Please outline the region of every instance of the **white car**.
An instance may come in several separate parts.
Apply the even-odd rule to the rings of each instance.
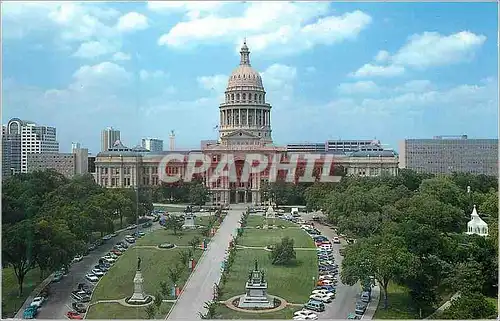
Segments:
[[[336,244],[340,244],[341,243],[339,237],[334,237],[333,239],[333,243]]]
[[[324,250],[331,251],[332,249],[332,245],[330,244],[325,244],[325,243],[321,245],[320,246],[319,248]]]
[[[324,303],[328,303],[332,302],[332,297],[327,295],[321,294],[314,294],[309,297],[309,298],[313,300],[319,301]]]
[[[337,277],[333,275],[329,274],[327,274],[319,276],[319,280],[337,280]]]
[[[335,298],[335,293],[329,292],[327,290],[321,289],[319,290],[314,290],[312,291],[312,295],[323,295],[331,297],[331,299]]]
[[[118,257],[117,255],[111,252],[109,253],[104,257],[111,257],[111,258],[116,260]]]
[[[336,263],[332,260],[320,260],[320,263],[324,265],[333,265]]]
[[[38,308],[43,304],[44,300],[44,298],[40,296],[39,297],[35,297],[31,303],[30,306],[36,306]]]
[[[315,314],[314,318],[313,316],[309,316],[300,315],[296,316],[295,317],[294,315],[293,320],[318,320],[318,318]]]
[[[102,259],[111,264],[115,263],[116,260],[111,257],[112,256],[107,255],[103,257],[102,258]]]
[[[94,275],[98,277],[102,277],[105,273],[102,271],[98,269],[93,269],[92,268],[91,273]]]
[[[314,313],[315,312],[310,310],[304,309],[297,311],[294,313],[294,316],[316,316],[316,317],[318,316]]]
[[[92,282],[96,282],[100,279],[98,277],[92,274],[86,274],[85,277],[88,281]]]
[[[73,263],[80,262],[83,258],[83,256],[81,255],[77,255],[79,256],[75,256],[73,260]]]

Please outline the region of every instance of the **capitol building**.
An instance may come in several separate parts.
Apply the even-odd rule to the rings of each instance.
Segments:
[[[251,66],[250,51],[245,41],[240,51],[240,63],[233,71],[229,78],[223,101],[219,106],[219,136],[217,142],[203,146],[200,150],[151,152],[139,147],[128,148],[119,141],[106,151],[97,154],[95,162],[96,169],[95,178],[99,185],[111,188],[133,188],[139,186],[153,186],[161,184],[158,173],[159,164],[163,157],[170,153],[183,154],[187,157],[190,152],[201,152],[208,155],[216,162],[225,154],[234,154],[237,174],[241,172],[246,153],[258,153],[272,157],[278,154],[285,159],[290,152],[314,152],[332,154],[336,165],[340,165],[347,175],[376,176],[384,174],[397,176],[398,164],[398,156],[394,151],[381,149],[380,144],[360,141],[330,141],[325,144],[297,144],[285,146],[277,146],[273,144],[271,115],[272,105],[267,101],[265,88],[260,74]],[[258,174],[252,174],[248,182],[232,182],[223,177],[214,182],[204,179],[206,186],[211,190],[212,204],[248,203],[261,204],[260,188],[268,179],[268,172]],[[169,163],[165,170],[168,175],[185,174],[185,163]],[[355,144],[356,148],[346,149],[346,144]],[[209,170],[206,176],[211,176]]]

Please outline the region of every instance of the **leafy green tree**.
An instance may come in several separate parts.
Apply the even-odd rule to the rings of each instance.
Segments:
[[[163,300],[163,296],[161,292],[159,291],[157,291],[155,295],[154,301],[154,305],[155,305],[157,309],[159,309],[161,305]]]
[[[216,302],[212,301],[207,301],[209,302],[205,302],[204,306],[205,312],[204,314],[200,312],[199,313],[200,317],[203,319],[215,319],[216,315]]]
[[[459,208],[463,208],[463,199],[461,196],[461,194],[466,191],[461,191],[453,182],[452,180],[446,177],[438,177],[434,178],[423,180],[419,188],[420,193],[423,194],[428,195],[442,202]]]
[[[201,182],[196,181],[192,183],[189,187],[189,199],[191,204],[201,206],[201,205],[205,205],[209,200],[208,188]]]
[[[404,274],[408,275],[414,273],[412,267],[414,266],[415,258],[407,249],[402,238],[387,234],[363,239],[350,246],[345,253],[342,263],[342,282],[346,284],[352,285],[373,275],[381,286],[383,290],[384,308],[388,309],[388,294],[387,289],[389,282],[401,278]]]
[[[4,265],[12,266],[18,282],[19,296],[22,296],[23,290],[24,278],[29,271],[35,267],[36,259],[34,251],[34,232],[35,228],[32,220],[26,219],[11,225],[2,227],[2,260]]]
[[[201,240],[199,236],[195,236],[189,241],[188,246],[189,244],[192,248],[193,253],[200,244],[201,242]]]
[[[188,265],[189,261],[193,256],[193,252],[190,248],[189,250],[183,250],[179,252],[179,260],[184,270]]]
[[[289,265],[295,262],[296,258],[296,253],[294,249],[294,240],[288,237],[282,238],[280,243],[276,244],[273,248],[270,254],[271,263],[274,265]]]
[[[183,221],[182,217],[171,215],[169,215],[166,219],[165,224],[165,228],[173,231],[174,235],[177,235],[177,232],[181,230],[182,230],[183,225],[184,223],[184,219]]]
[[[167,271],[167,275],[169,279],[172,283],[173,286],[177,285],[183,272],[184,269],[185,268],[179,265],[176,265],[172,267],[169,267]]]
[[[468,293],[461,296],[453,301],[449,308],[446,309],[440,317],[440,318],[445,319],[463,320],[496,318],[496,307],[490,302],[486,300],[485,296],[479,293]]]
[[[149,304],[145,309],[146,314],[148,319],[154,319],[156,315],[157,311],[157,307],[153,304]]]

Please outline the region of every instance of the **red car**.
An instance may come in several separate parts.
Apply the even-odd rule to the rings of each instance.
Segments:
[[[122,255],[122,254],[123,253],[118,250],[115,249],[111,250],[111,252],[119,256]]]
[[[73,311],[68,311],[66,314],[66,316],[70,319],[78,319],[80,320],[84,318],[78,313]]]

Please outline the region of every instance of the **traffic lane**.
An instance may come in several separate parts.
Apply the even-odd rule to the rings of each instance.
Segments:
[[[51,283],[50,288],[50,296],[44,305],[40,310],[37,318],[42,319],[65,319],[65,314],[71,306],[72,301],[71,296],[71,292],[75,290],[78,283],[90,283],[85,279],[85,275],[98,263],[99,258],[103,256],[110,251],[117,242],[122,240],[127,234],[133,233],[133,230],[125,230],[118,233],[118,235],[92,251],[79,262],[73,263],[69,270],[69,274],[56,283]]]
[[[349,313],[354,312],[356,301],[359,295],[360,289],[358,284],[351,286],[343,284],[340,279],[341,268],[343,257],[339,254],[339,249],[345,246],[346,242],[341,238],[342,244],[333,244],[333,255],[336,263],[339,267],[338,283],[336,287],[336,296],[332,303],[326,305],[326,310],[318,315],[318,319],[346,319]],[[325,236],[330,240],[331,240],[338,235],[330,228],[315,222],[315,227]]]

